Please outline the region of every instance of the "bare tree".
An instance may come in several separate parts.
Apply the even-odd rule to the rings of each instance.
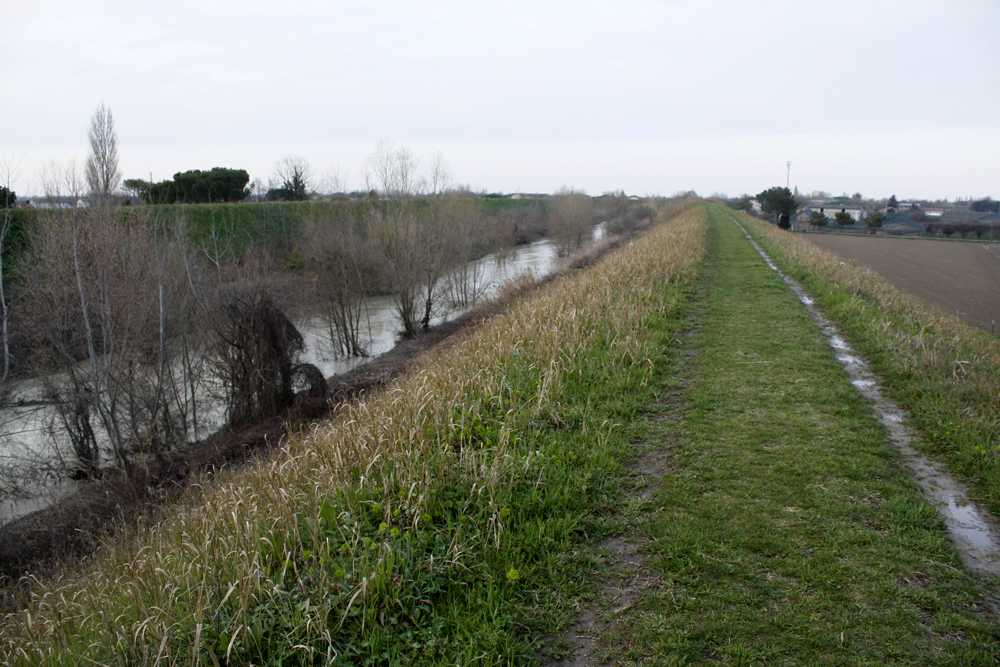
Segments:
[[[78,167],[75,159],[71,159],[63,165],[53,160],[42,167],[40,177],[45,198],[50,205],[55,206],[66,204],[75,209],[82,201],[86,186],[85,180]]]
[[[498,222],[487,226],[484,222],[482,211],[469,193],[452,191],[442,197],[442,214],[447,218],[446,227],[451,236],[450,247],[451,260],[444,287],[449,307],[457,309],[475,307],[490,285],[498,267],[505,261],[500,250],[510,243],[516,226],[516,218],[505,219],[502,233]],[[496,263],[470,260],[492,251],[496,251]],[[484,236],[484,226],[488,229]]]
[[[339,163],[329,165],[324,173],[320,183],[320,187],[323,193],[329,195],[334,195],[346,193],[349,188],[349,184],[346,170],[343,169]]]
[[[36,230],[30,245],[30,317],[41,374],[74,448],[80,474],[92,475],[103,460],[97,442],[107,442],[109,456],[120,466],[129,467],[137,454],[157,453],[183,439],[184,428],[172,417],[169,347],[172,331],[182,320],[173,307],[172,283],[166,276],[165,254],[144,211],[114,206],[96,206],[64,212],[54,210]]]
[[[429,328],[431,319],[437,314],[440,287],[443,278],[450,277],[445,286],[450,288],[453,303],[462,306],[475,301],[477,285],[481,284],[482,276],[466,265],[473,253],[474,234],[479,222],[479,209],[474,200],[465,193],[449,193],[431,199],[421,217],[420,232],[423,313],[420,326],[425,330]],[[452,275],[461,267],[465,267],[466,271],[459,271],[460,275]]]
[[[274,164],[274,182],[280,184],[268,193],[272,198],[288,201],[300,201],[308,199],[310,192],[312,173],[311,167],[306,159],[299,156],[287,155]]]
[[[435,151],[430,158],[429,173],[428,178],[429,182],[430,194],[435,195],[441,195],[451,184],[452,179],[449,167],[441,151]]]
[[[593,222],[593,208],[591,198],[584,194],[571,189],[563,189],[552,198],[552,208],[549,233],[550,237],[558,243],[560,257],[569,255],[582,245],[584,238]]]
[[[112,197],[100,199],[94,207],[79,206],[83,185],[74,161],[63,166],[53,162],[43,171],[42,180],[49,201],[72,204],[72,211],[49,210],[33,229],[24,271],[26,286],[25,319],[31,336],[37,372],[55,409],[57,452],[65,438],[69,440],[72,474],[91,477],[110,461],[127,468],[139,457],[156,454],[187,439],[190,426],[197,435],[196,376],[200,371],[192,343],[196,322],[184,270],[183,241],[148,209],[116,205]]]
[[[8,203],[4,201],[3,210],[3,218],[0,224],[0,341],[3,369],[0,378],[0,406],[4,403],[7,396],[7,383],[10,373],[10,331],[9,327],[11,303],[8,298],[6,279],[7,267],[5,262],[8,251],[8,240],[13,222],[13,212]],[[0,182],[7,193],[11,192],[12,180],[16,177],[18,166],[13,157],[1,156],[0,161]]]
[[[420,159],[407,147],[396,147],[390,142],[378,142],[367,160],[368,164],[365,174],[366,184],[369,189],[377,189],[384,197],[391,198],[407,197],[417,194],[421,186],[421,180],[418,173]]]
[[[363,231],[351,221],[342,222],[326,220],[312,222],[305,228],[309,259],[316,273],[316,287],[318,302],[330,333],[330,338],[336,353],[345,356],[367,356],[364,340],[364,297],[369,286],[378,281],[380,267],[370,243]]]
[[[117,137],[111,110],[103,102],[92,115],[88,135],[90,146],[90,152],[86,164],[86,177],[91,194],[100,201],[105,201],[112,196],[120,184],[119,159],[117,145]]]
[[[389,266],[393,285],[393,297],[402,328],[402,335],[408,339],[418,334],[419,300],[421,282],[423,249],[421,236],[420,221],[410,203],[392,199],[385,207],[373,209],[369,221],[369,235]]]

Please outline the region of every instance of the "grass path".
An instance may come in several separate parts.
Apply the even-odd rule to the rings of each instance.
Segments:
[[[618,646],[618,660],[646,664],[994,664],[1000,655],[996,619],[945,536],[941,519],[919,494],[864,400],[852,385],[801,305],[720,209],[710,208],[709,250],[703,271],[707,287],[691,371],[694,381],[680,439],[672,444],[673,464],[653,498],[653,514],[644,527],[648,566],[663,584],[647,591],[637,612],[609,643]]]

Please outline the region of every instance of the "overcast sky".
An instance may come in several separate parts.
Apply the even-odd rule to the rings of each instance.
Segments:
[[[791,184],[803,190],[912,198],[1000,196],[1000,4],[997,0],[903,1],[728,0],[636,2],[306,2],[228,2],[175,0],[165,3],[0,0],[5,8],[0,54],[0,154],[19,166],[13,188],[21,194],[40,191],[39,168],[52,160],[86,159],[89,117],[102,101],[113,111],[124,177],[166,179],[178,171],[216,167],[246,168],[254,178],[268,178],[277,159],[290,154],[306,157],[318,177],[338,163],[353,189],[364,186],[361,170],[376,141],[389,141],[425,155],[442,150],[457,181],[479,190],[549,192],[566,185],[594,194],[621,189],[631,194],[671,194],[681,190],[736,195],[786,183],[786,161],[791,161]]]

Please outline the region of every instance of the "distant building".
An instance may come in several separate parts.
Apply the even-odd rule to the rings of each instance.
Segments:
[[[847,204],[839,202],[819,201],[821,202],[812,202],[808,205],[799,209],[794,218],[797,221],[808,222],[813,212],[818,211],[822,213],[829,219],[831,224],[834,224],[834,218],[837,213],[846,213],[850,215],[855,223],[863,221],[867,218],[868,212],[862,205],[854,204]]]
[[[833,222],[834,218],[837,213],[846,213],[851,216],[855,223],[862,221],[867,217],[867,213],[863,207],[859,206],[849,206],[837,204],[828,204],[817,209],[829,218]]]

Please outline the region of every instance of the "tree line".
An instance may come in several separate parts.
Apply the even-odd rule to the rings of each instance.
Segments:
[[[244,201],[250,194],[250,190],[247,186],[251,177],[245,170],[216,167],[208,171],[191,170],[174,174],[173,179],[154,183],[140,179],[124,179],[123,184],[125,190],[146,204],[201,203],[219,203]]]

